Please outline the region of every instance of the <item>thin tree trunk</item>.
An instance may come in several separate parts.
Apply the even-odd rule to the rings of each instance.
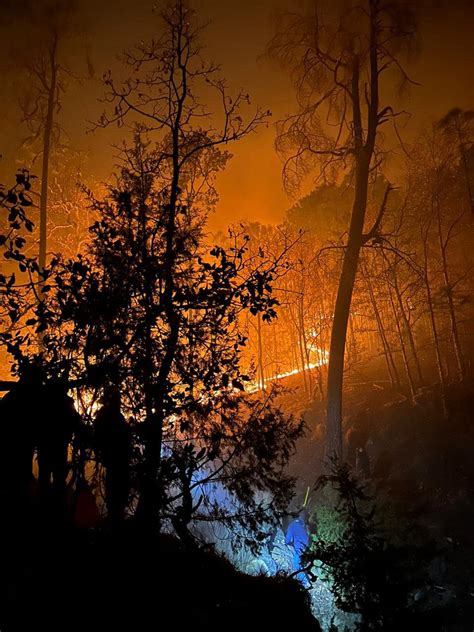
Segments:
[[[303,309],[303,295],[301,298],[301,303],[299,311],[299,318],[301,335],[302,347],[304,355],[304,360],[307,370],[308,392],[309,398],[313,399],[313,378],[310,367],[310,357],[307,340],[305,328]]]
[[[278,374],[279,370],[279,364],[278,360],[280,356],[279,353],[278,343],[277,336],[277,322],[273,321],[271,325],[273,345],[273,360],[272,365],[275,367],[272,370],[272,374],[274,375]]]
[[[448,416],[448,412],[446,398],[446,385],[443,367],[436,322],[434,311],[432,296],[428,272],[427,237],[423,244],[424,264],[424,272],[423,279],[427,297],[428,311],[432,333],[434,347],[437,367],[440,382],[441,392],[441,399],[443,415],[446,419]]]
[[[369,296],[376,321],[383,349],[392,388],[398,387],[400,386],[400,382],[397,369],[394,362],[392,353],[386,335],[385,330],[375,298],[371,281],[366,268],[365,269],[365,278],[369,293]]]
[[[354,318],[350,313],[349,318],[349,332],[350,336],[349,341],[349,357],[355,365],[358,361],[358,352],[355,332],[354,323]]]
[[[48,87],[48,96],[47,109],[43,135],[42,173],[41,180],[40,209],[39,234],[39,254],[38,258],[39,272],[39,282],[40,290],[38,294],[41,299],[41,288],[44,283],[44,279],[42,273],[46,267],[47,259],[47,220],[49,165],[50,160],[52,136],[57,93],[58,68],[56,59],[57,55],[57,35],[54,33],[51,45],[49,58],[51,75]]]
[[[465,365],[459,337],[459,333],[453,297],[452,287],[450,282],[448,264],[446,250],[447,244],[443,241],[441,221],[439,204],[437,204],[437,217],[438,239],[442,263],[444,287],[448,302],[449,313],[452,341],[455,354],[459,381],[463,381],[465,377]]]
[[[292,341],[291,346],[293,354],[293,365],[297,372],[300,372],[300,366],[299,361],[300,363],[299,355],[298,350],[299,352],[299,344],[297,334],[297,332],[293,330],[290,334]]]
[[[304,391],[307,396],[308,391],[307,382],[307,378],[305,368],[306,366],[302,340],[300,324],[299,319],[299,315],[295,316],[291,307],[291,305],[289,302],[288,307],[292,323],[293,323],[296,343],[297,351],[295,349],[295,355],[297,370],[301,373],[303,381]],[[296,308],[299,313],[299,307],[297,303]],[[301,369],[298,367],[301,361]]]
[[[261,316],[259,312],[257,315],[257,333],[258,355],[258,372],[257,370],[258,377],[257,381],[261,390],[265,390],[265,379],[263,361],[263,348],[262,341],[261,320]]]
[[[301,362],[302,366],[302,374],[305,394],[307,397],[309,392],[308,387],[306,367],[305,352],[304,354],[302,335],[300,330],[298,330],[298,344],[300,355]]]
[[[438,373],[440,381],[443,413],[444,417],[448,417],[446,398],[446,386],[441,354],[435,316],[433,306],[430,284],[428,279],[425,279],[426,295],[427,293],[429,315],[435,351]]]
[[[392,308],[393,313],[397,331],[399,336],[400,344],[401,351],[408,383],[410,389],[411,399],[414,402],[415,390],[414,383],[411,371],[402,330],[400,324],[399,317],[393,297],[392,290],[389,282],[387,278],[387,283],[389,290],[389,297]]]
[[[400,290],[398,285],[398,281],[395,269],[393,272],[393,286],[395,294],[406,333],[412,356],[414,361],[419,384],[420,386],[424,386],[424,380],[414,338],[411,325],[406,315]]]
[[[147,232],[147,211],[145,198],[146,196],[144,183],[142,177],[142,199],[139,218],[141,237],[141,247],[142,251],[141,256],[141,272],[143,280],[143,291],[145,298],[145,313],[144,317],[145,337],[144,385],[146,420],[151,419],[153,414],[153,381],[152,383],[153,371],[152,334],[152,327],[154,319],[154,307],[153,290],[148,270],[149,266],[149,260]]]

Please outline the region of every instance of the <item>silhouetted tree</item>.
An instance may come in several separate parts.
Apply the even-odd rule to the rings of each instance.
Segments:
[[[65,341],[70,351],[80,352],[77,369],[82,362],[90,381],[118,384],[126,395],[128,412],[139,422],[139,442],[143,444],[145,461],[138,461],[138,513],[142,495],[151,494],[144,502],[151,502],[159,517],[173,517],[174,524],[188,525],[201,503],[188,501],[194,489],[205,495],[207,483],[219,481],[245,503],[246,509],[235,510],[243,521],[252,517],[252,490],[268,488],[273,494],[274,508],[282,508],[290,490],[291,483],[281,468],[302,428],[283,416],[272,404],[272,399],[244,394],[244,385],[250,381],[240,370],[240,356],[245,340],[239,329],[239,314],[246,309],[261,314],[264,321],[275,315],[270,283],[279,265],[279,260],[247,256],[247,238],[234,236],[234,245],[227,250],[217,246],[207,253],[203,243],[203,216],[196,199],[189,206],[179,199],[174,238],[172,310],[179,323],[178,336],[170,340],[170,326],[164,298],[166,287],[166,191],[161,190],[159,178],[145,177],[148,158],[138,143],[135,155],[142,171],[122,170],[119,189],[112,189],[110,200],[95,203],[100,218],[92,228],[93,239],[89,255],[68,264],[56,277],[60,317],[75,324]],[[157,442],[156,423],[160,423],[159,467],[155,461],[150,471],[150,442]],[[226,513],[219,511],[214,516],[224,520]],[[163,363],[170,362],[163,377]]]
[[[233,97],[229,95],[224,81],[217,76],[218,67],[202,58],[202,47],[199,38],[202,27],[196,26],[194,15],[184,2],[179,1],[161,14],[163,33],[150,43],[143,43],[124,57],[135,75],[119,87],[109,73],[105,79],[107,91],[105,99],[115,105],[112,115],[105,112],[98,125],[135,121],[141,132],[154,144],[144,170],[135,166],[141,159],[134,149],[124,149],[126,158],[138,174],[159,179],[153,185],[158,189],[165,215],[162,219],[162,241],[165,245],[160,305],[165,321],[166,340],[156,385],[150,387],[151,359],[151,331],[154,321],[151,312],[153,281],[150,275],[144,274],[145,303],[150,306],[144,322],[145,350],[146,357],[144,382],[147,401],[147,422],[150,434],[146,449],[147,474],[145,478],[146,486],[141,497],[141,511],[149,516],[156,495],[153,482],[160,470],[164,399],[180,335],[181,317],[175,305],[176,281],[175,267],[181,253],[189,247],[181,242],[179,236],[179,216],[185,206],[191,214],[194,199],[212,196],[215,189],[207,184],[210,177],[224,166],[229,157],[228,152],[221,152],[219,148],[250,134],[267,116],[259,110],[245,122],[241,114],[242,105],[248,102],[248,95],[242,92]],[[220,116],[211,116],[207,105],[200,100],[199,90],[204,91],[209,89],[222,105]],[[149,185],[144,184],[138,194],[143,199],[141,221],[144,233],[148,219],[144,203]],[[149,264],[144,240],[141,262],[145,271]]]
[[[78,82],[82,79],[73,68],[75,64],[68,58],[66,48],[71,45],[71,40],[79,33],[79,21],[75,3],[62,0],[45,0],[47,1],[26,6],[27,19],[25,23],[25,35],[30,38],[30,52],[28,58],[21,65],[28,84],[22,86],[20,102],[22,117],[21,121],[28,131],[28,136],[24,139],[23,143],[33,155],[33,163],[40,156],[41,167],[38,228],[39,232],[38,264],[40,270],[46,270],[48,253],[48,228],[51,224],[50,200],[51,186],[51,168],[55,155],[59,156],[67,143],[67,134],[61,122],[60,114],[65,94],[72,81]],[[90,74],[91,69],[90,60],[87,59]],[[23,53],[19,54],[21,61]]]
[[[383,202],[378,216],[370,230],[365,230],[365,224],[369,184],[381,165],[380,127],[395,116],[392,106],[380,104],[380,78],[389,71],[400,72],[402,81],[409,81],[401,63],[400,54],[415,33],[415,22],[409,4],[370,0],[362,4],[316,3],[313,13],[302,15],[294,12],[283,17],[277,33],[269,45],[269,52],[290,70],[299,101],[299,112],[279,124],[277,147],[285,155],[284,176],[288,188],[294,188],[317,167],[321,176],[330,180],[338,175],[337,169],[350,169],[354,179],[354,195],[347,242],[344,254],[333,320],[328,376],[327,411],[327,455],[342,458],[341,412],[344,357],[351,302],[361,248],[376,236],[384,208]],[[325,117],[329,125],[322,123]]]
[[[201,519],[220,518],[256,528],[263,525],[263,517],[282,510],[291,493],[292,482],[283,469],[302,428],[275,406],[272,393],[262,399],[240,367],[240,356],[246,340],[239,327],[240,314],[247,310],[266,321],[275,317],[276,300],[272,294],[271,282],[280,269],[286,251],[274,255],[248,252],[248,236],[234,234],[228,247],[205,248],[205,221],[216,200],[215,176],[225,165],[230,155],[220,147],[253,131],[266,116],[258,111],[245,123],[240,111],[249,99],[242,93],[234,99],[228,97],[225,84],[215,77],[216,68],[203,62],[191,12],[180,1],[163,14],[163,37],[127,58],[138,70],[137,78],[120,91],[109,76],[106,81],[112,101],[116,101],[115,118],[121,123],[131,111],[154,124],[136,123],[132,145],[124,145],[122,165],[107,198],[99,201],[91,195],[91,204],[98,218],[91,228],[91,241],[88,253],[68,262],[51,261],[47,274],[50,282],[42,288],[46,298],[33,312],[30,324],[43,333],[43,363],[80,385],[102,388],[110,384],[121,389],[125,412],[136,420],[136,453],[133,509],[144,524],[160,526],[163,520],[171,520],[183,537],[191,519],[205,503],[198,496],[211,496],[212,485],[220,485],[230,497],[232,505],[223,510],[209,499]],[[206,130],[207,108],[198,98],[198,86],[216,91],[223,104],[222,128],[217,128],[214,118]],[[28,340],[19,333],[11,347],[19,353],[28,353]],[[272,495],[262,500],[257,494],[266,490]]]

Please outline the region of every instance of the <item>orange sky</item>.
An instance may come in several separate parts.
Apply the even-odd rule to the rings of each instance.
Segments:
[[[420,57],[411,67],[411,74],[422,86],[413,88],[403,107],[413,114],[405,133],[409,139],[422,124],[440,117],[451,107],[474,108],[474,2],[462,0],[443,2],[418,0],[428,7],[423,11],[421,31],[423,46]],[[194,4],[203,18],[212,20],[207,32],[206,42],[210,56],[223,66],[223,74],[234,88],[246,87],[252,97],[252,101],[273,112],[273,122],[294,109],[293,94],[288,79],[266,60],[259,58],[273,32],[273,16],[278,6],[298,7],[300,0],[238,0],[197,0]],[[222,228],[232,221],[243,219],[278,222],[291,204],[282,187],[280,161],[273,149],[274,129],[270,125],[232,148],[234,157],[227,170],[219,179],[220,205],[210,225],[214,228]],[[153,34],[153,20],[150,0],[80,0],[85,36],[74,52],[81,64],[87,48],[94,63],[97,78],[114,63],[114,56],[126,47]],[[82,87],[72,88],[61,115],[65,127],[71,134],[75,146],[91,151],[93,171],[101,178],[106,178],[113,163],[113,150],[104,145],[110,141],[105,132],[85,136],[86,119],[95,119],[102,108],[95,100],[100,93],[100,80],[96,79]],[[17,113],[4,89],[0,106],[0,151],[7,161],[13,159],[19,134],[16,122]],[[0,0],[0,7],[8,0]]]

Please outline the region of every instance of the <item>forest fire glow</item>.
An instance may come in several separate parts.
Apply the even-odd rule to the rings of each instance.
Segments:
[[[302,368],[297,368],[284,372],[277,373],[269,377],[265,377],[263,381],[265,385],[294,376],[299,375],[305,371],[317,369],[328,364],[329,356],[329,352],[318,348],[316,354],[323,359],[306,365]],[[264,388],[255,383],[249,388],[249,392],[255,392]]]
[[[0,0],[0,351],[0,504],[2,508],[0,632],[42,629],[62,632],[67,619],[75,630],[147,630],[155,620],[166,629],[331,631],[427,629],[449,632],[472,629],[473,602],[474,442],[474,87],[473,0],[225,0],[156,0],[150,12],[146,0]]]

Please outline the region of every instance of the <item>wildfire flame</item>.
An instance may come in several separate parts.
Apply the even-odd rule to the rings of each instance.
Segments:
[[[318,348],[317,351],[319,355],[322,359],[317,362],[310,363],[305,365],[302,369],[298,368],[288,371],[276,374],[272,376],[268,377],[263,380],[264,385],[299,374],[307,370],[311,370],[327,364],[329,359],[329,352]],[[262,389],[262,387],[256,383],[252,383],[249,389],[248,388],[249,392],[255,392]]]
[[[250,383],[245,390],[249,393],[254,393],[263,390],[264,386],[273,382],[281,380],[301,373],[304,371],[315,369],[328,363],[329,355],[327,351],[317,348],[317,353],[322,359],[316,362],[306,364],[303,369],[298,368],[275,374],[269,377],[264,378],[263,383],[263,387],[259,384],[255,382]],[[73,397],[77,412],[85,413],[93,417],[100,407],[100,403],[97,399],[93,399],[92,395],[88,393],[83,393],[80,401],[75,393],[71,393]]]

